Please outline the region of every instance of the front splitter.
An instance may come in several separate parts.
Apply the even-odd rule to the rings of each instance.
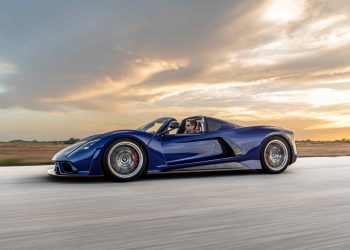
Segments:
[[[95,175],[79,174],[58,174],[53,170],[55,169],[49,169],[47,172],[48,175],[50,176],[62,178],[100,178],[105,176],[103,175]]]

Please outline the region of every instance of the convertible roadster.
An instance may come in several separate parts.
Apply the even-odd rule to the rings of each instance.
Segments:
[[[48,175],[63,176],[104,176],[117,181],[128,181],[136,179],[144,174],[150,173],[188,171],[199,171],[242,169],[250,169],[261,170],[267,173],[276,174],[282,172],[297,159],[297,152],[293,132],[280,128],[268,126],[259,126],[245,127],[222,120],[205,116],[194,116],[185,119],[179,123],[173,118],[165,117],[154,120],[135,130],[120,130],[88,137],[58,152],[53,158],[55,164],[54,168],[48,171]]]

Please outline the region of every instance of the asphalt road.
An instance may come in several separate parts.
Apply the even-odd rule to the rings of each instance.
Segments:
[[[252,172],[238,172],[186,174],[151,176],[139,181],[128,183],[113,183],[100,179],[87,180],[71,179],[60,180],[46,175],[47,166],[19,167],[0,167],[0,249],[85,249],[242,249],[350,249],[350,157],[336,157],[334,158],[301,158],[281,175],[269,175]]]

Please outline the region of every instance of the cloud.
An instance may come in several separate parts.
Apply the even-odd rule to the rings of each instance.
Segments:
[[[9,74],[13,74],[16,73],[16,69],[15,65],[13,65],[8,63],[2,62],[4,61],[0,59],[0,94],[3,93],[5,93],[7,90],[5,86],[3,86],[2,81],[2,80],[5,76]]]
[[[289,0],[279,1],[273,0],[275,1],[271,1],[267,9],[263,15],[263,18],[274,22],[281,22],[283,23],[292,21],[299,20],[303,17],[303,14],[305,6],[305,1],[299,0]]]
[[[14,73],[16,72],[16,70],[15,66],[11,64],[5,63],[0,60],[0,76],[3,75]]]
[[[305,127],[294,125],[300,132],[331,127],[338,128],[348,125],[335,120],[348,119],[343,107],[349,104],[350,84],[350,14],[345,0],[331,1],[273,0],[257,1],[168,1],[152,0],[146,3],[127,1],[103,1],[98,3],[89,1],[30,3],[12,1],[2,5],[0,12],[0,36],[7,39],[0,39],[0,69],[0,109],[19,107],[26,110],[57,112],[108,112],[131,116],[146,113],[151,117],[151,112],[168,113],[182,117],[192,112],[209,114],[246,123],[269,121],[266,116],[274,117],[275,121],[283,123],[291,119],[300,121]],[[301,122],[305,118],[310,122]]]

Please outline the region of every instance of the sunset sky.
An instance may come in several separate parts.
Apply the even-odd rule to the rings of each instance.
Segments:
[[[87,135],[125,128],[135,128],[152,119],[163,116],[171,116],[181,120],[187,116],[201,114],[225,119],[243,125],[271,125],[282,126],[295,132],[297,139],[318,139],[322,140],[350,138],[350,14],[349,1],[256,0],[222,1],[161,0],[125,1],[19,1],[2,1],[0,11],[0,141],[16,139],[47,140],[75,137],[81,138]]]

